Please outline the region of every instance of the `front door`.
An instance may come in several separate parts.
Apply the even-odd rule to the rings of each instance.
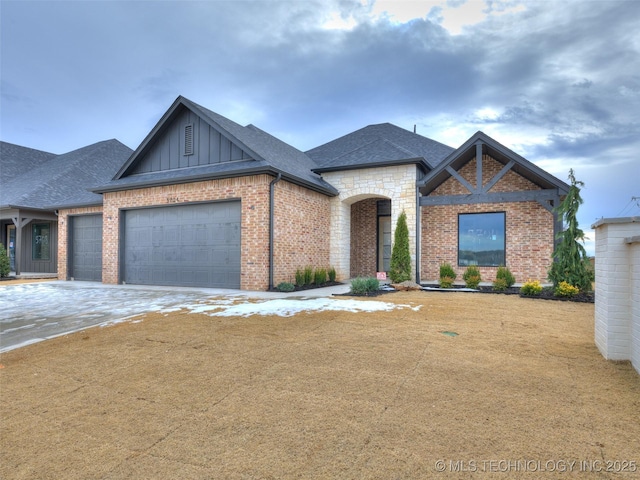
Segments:
[[[378,221],[378,271],[383,272],[389,272],[390,268],[390,262],[392,250],[391,231],[391,216],[379,216]]]
[[[16,234],[15,225],[7,225],[7,241],[8,245],[7,247],[7,251],[10,261],[10,270],[15,272],[15,250]]]

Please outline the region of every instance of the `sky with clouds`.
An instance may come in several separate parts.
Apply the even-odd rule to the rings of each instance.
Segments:
[[[252,123],[304,151],[370,124],[389,122],[457,148],[479,129],[565,182],[570,167],[585,185],[579,221],[592,240],[586,245],[593,254],[591,224],[600,217],[640,215],[640,179],[640,1],[632,0],[483,0],[400,0],[110,1],[0,1],[0,140],[61,154],[112,137],[135,149],[179,94],[241,124]]]

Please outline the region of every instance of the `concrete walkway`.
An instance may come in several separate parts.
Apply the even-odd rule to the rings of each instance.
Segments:
[[[192,304],[214,297],[226,301],[232,300],[237,303],[258,299],[299,298],[309,298],[328,297],[335,293],[347,293],[350,288],[350,284],[290,293],[249,291],[222,289],[144,286],[132,285],[110,285],[94,282],[49,281],[38,283],[0,285],[0,353],[29,344],[92,327],[126,320],[145,313],[174,310],[185,304]]]

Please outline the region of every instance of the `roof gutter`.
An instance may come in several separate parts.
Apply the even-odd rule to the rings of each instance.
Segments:
[[[275,193],[275,184],[281,180],[282,175],[279,171],[276,177],[271,181],[269,186],[270,192],[269,225],[269,290],[273,289],[274,267],[274,215]]]

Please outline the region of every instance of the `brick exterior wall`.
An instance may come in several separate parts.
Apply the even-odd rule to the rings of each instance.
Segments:
[[[66,209],[60,210],[58,214],[58,224],[59,228],[58,241],[58,267],[57,271],[59,280],[68,280],[68,243],[69,235],[68,228],[69,222],[68,217],[74,215],[81,215],[102,213],[103,209],[101,205],[93,207]]]
[[[351,259],[350,268],[352,277],[368,276],[375,276],[377,269],[377,198],[363,200],[355,203],[351,207]]]
[[[266,175],[233,178],[111,192],[103,194],[103,283],[118,283],[119,265],[119,240],[120,210],[143,207],[169,205],[208,201],[227,200],[241,200],[241,289],[252,290],[265,290],[268,286],[269,230],[269,184],[273,177]]]
[[[274,237],[274,276],[273,281],[274,287],[284,281],[295,283],[295,273],[297,269],[309,266],[316,268],[327,268],[331,267],[329,258],[330,246],[330,197],[285,181],[281,181],[275,184],[274,207],[275,216]]]
[[[468,213],[506,212],[506,265],[516,278],[516,282],[523,282],[529,279],[536,279],[546,283],[548,270],[552,261],[554,222],[553,215],[536,201],[485,204],[430,206],[422,207],[421,216],[421,281],[431,281],[439,279],[439,267],[441,263],[448,262],[455,268],[459,282],[466,267],[458,267],[458,213]],[[512,171],[508,171],[489,192],[533,190],[540,189],[536,185]],[[469,194],[468,190],[451,176],[429,195],[452,195]],[[485,184],[499,172],[503,165],[485,154],[483,160],[483,184]],[[473,186],[476,182],[476,160],[472,159],[457,172]],[[483,281],[494,282],[497,267],[479,267]]]

